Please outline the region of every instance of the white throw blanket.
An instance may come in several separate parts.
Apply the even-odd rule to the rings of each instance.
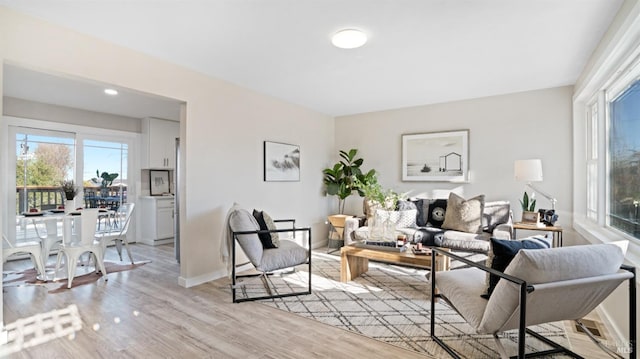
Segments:
[[[232,213],[237,210],[243,208],[239,204],[234,202],[233,206],[229,210],[226,215],[221,235],[221,240],[220,251],[221,259],[226,265],[227,270],[227,274],[230,278],[232,274],[232,268],[233,262],[231,258],[232,248],[233,243],[232,232],[229,225],[229,220]]]

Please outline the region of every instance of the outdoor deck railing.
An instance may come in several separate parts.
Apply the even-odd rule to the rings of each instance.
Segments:
[[[65,200],[63,193],[58,186],[21,186],[16,188],[16,214],[20,214],[27,211],[31,208],[35,208],[42,211],[51,209],[55,209],[59,206],[64,206]],[[90,207],[107,206],[113,209],[117,209],[118,204],[127,202],[127,194],[126,187],[118,187],[109,188],[103,197],[99,188],[88,187],[83,188],[85,203],[84,207]]]

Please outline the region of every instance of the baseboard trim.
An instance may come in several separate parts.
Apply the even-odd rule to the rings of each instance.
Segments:
[[[224,270],[220,270],[207,273],[194,277],[184,278],[186,277],[180,276],[178,278],[178,284],[183,287],[188,288],[209,282],[226,276],[226,270],[222,269]]]

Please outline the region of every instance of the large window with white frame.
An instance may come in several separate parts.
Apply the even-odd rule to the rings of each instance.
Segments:
[[[640,202],[640,81],[637,77],[616,92],[612,91],[607,97],[608,115],[608,143],[607,152],[608,156],[607,166],[608,170],[607,207],[607,223],[612,227],[636,238],[640,238],[639,208]]]

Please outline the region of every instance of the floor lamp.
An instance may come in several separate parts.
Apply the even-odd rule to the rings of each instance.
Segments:
[[[539,182],[543,180],[542,164],[540,159],[530,159],[528,160],[516,160],[514,166],[514,173],[516,181],[522,181],[526,182],[526,185],[550,201],[553,210],[555,210],[556,198],[542,191],[533,185],[531,182]]]

